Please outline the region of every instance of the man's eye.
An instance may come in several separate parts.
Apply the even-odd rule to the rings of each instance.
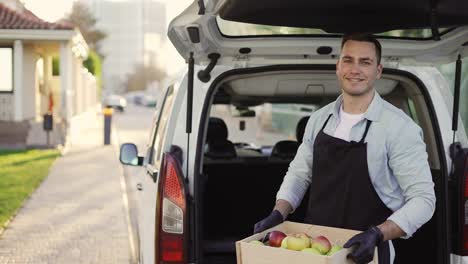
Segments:
[[[365,62],[361,62],[361,64],[366,65],[370,65],[372,64],[368,61],[363,61]]]

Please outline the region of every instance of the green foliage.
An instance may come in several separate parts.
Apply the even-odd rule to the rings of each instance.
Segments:
[[[95,76],[97,84],[98,93],[100,94],[102,86],[102,60],[98,53],[94,50],[90,49],[89,51],[88,58],[84,61],[83,62],[83,66],[88,69],[89,72]]]
[[[60,61],[58,56],[54,56],[52,59],[52,72],[53,76],[59,76],[60,74]]]
[[[59,155],[58,150],[25,150],[21,151],[15,150],[0,150],[0,173],[1,177],[0,186],[0,227],[2,227],[8,219],[10,219],[21,206],[24,200],[39,186],[42,181],[49,173],[49,169],[53,162]]]
[[[83,66],[88,69],[89,72],[96,76],[101,76],[102,70],[102,66],[101,57],[93,50],[89,50],[89,54],[87,59],[83,62]]]

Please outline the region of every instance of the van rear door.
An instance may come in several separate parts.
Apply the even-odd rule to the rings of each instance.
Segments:
[[[274,1],[267,0],[196,0],[184,11],[169,24],[168,36],[180,54],[187,60],[192,52],[197,65],[209,62],[208,55],[212,53],[222,54],[219,63],[226,64],[233,64],[240,58],[248,56],[251,64],[259,64],[268,60],[304,63],[333,63],[340,50],[341,34],[345,32],[371,32],[377,34],[383,46],[383,60],[407,61],[413,63],[437,63],[454,61],[459,54],[465,57],[468,53],[468,2],[460,0],[416,0],[412,1],[394,0],[367,1],[357,0],[342,1],[338,0],[311,1],[307,0]]]

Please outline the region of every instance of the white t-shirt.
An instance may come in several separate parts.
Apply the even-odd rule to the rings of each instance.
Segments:
[[[354,125],[363,119],[364,113],[360,114],[351,114],[344,112],[343,107],[342,105],[340,108],[339,114],[340,120],[334,134],[334,137],[342,139],[349,142],[350,131]]]

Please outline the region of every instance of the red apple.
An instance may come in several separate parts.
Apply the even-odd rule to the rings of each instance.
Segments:
[[[271,231],[269,234],[269,245],[273,247],[280,247],[281,245],[282,240],[286,237],[286,234],[280,231]]]
[[[331,245],[330,241],[324,236],[318,236],[313,239],[311,247],[316,249],[320,251],[321,254],[327,254],[330,250],[332,246]]]

